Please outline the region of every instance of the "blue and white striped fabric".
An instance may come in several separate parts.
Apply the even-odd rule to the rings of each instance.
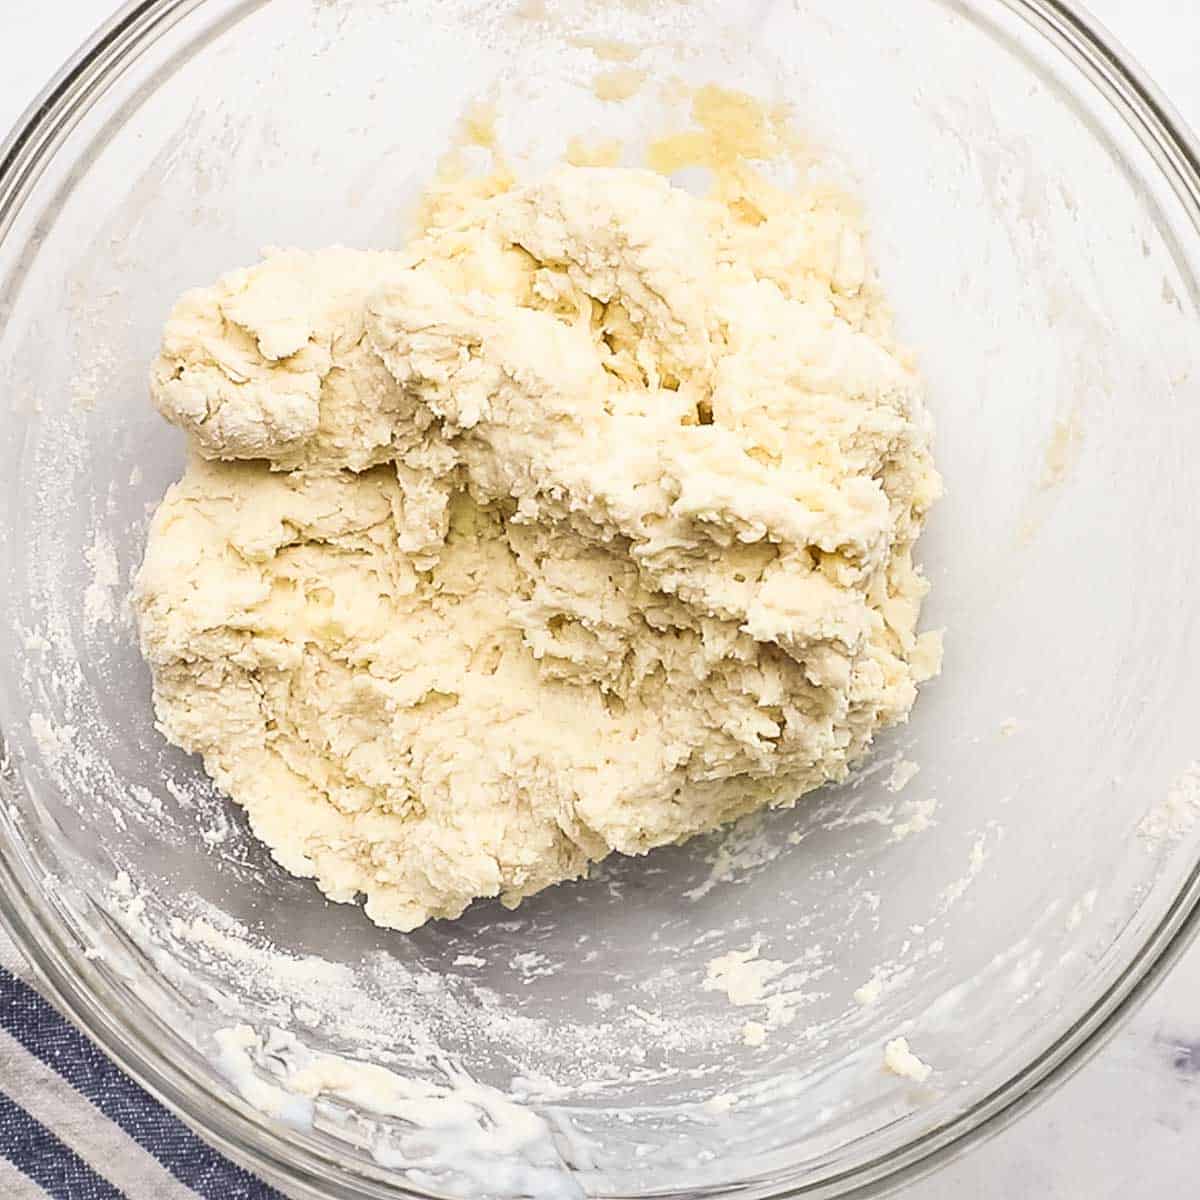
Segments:
[[[29,985],[29,972],[9,940],[0,932],[0,1196],[5,1200],[228,1200],[284,1200],[283,1194],[223,1158],[124,1074]]]

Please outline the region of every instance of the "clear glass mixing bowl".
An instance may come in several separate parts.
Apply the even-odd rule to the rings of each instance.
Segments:
[[[998,1125],[1077,1062],[1175,954],[1195,924],[1200,840],[1198,531],[1200,186],[1195,149],[1161,100],[1083,19],[1055,0],[709,0],[545,5],[503,0],[138,0],[110,23],[54,81],[0,154],[0,475],[4,490],[0,862],[5,921],[57,1000],[111,1055],[225,1151],[300,1195],[832,1196],[884,1190]],[[922,356],[948,489],[925,540],[930,625],[947,627],[946,669],[854,784],[689,846],[603,866],[591,881],[550,890],[512,914],[488,903],[407,936],[386,932],[278,869],[187,758],[158,737],[124,596],[142,548],[147,512],[182,467],[182,439],[150,411],[144,372],[173,297],[276,244],[390,246],[470,104],[494,103],[500,140],[522,171],[559,159],[571,135],[615,135],[635,161],[639,141],[684,121],[673,80],[722,83],[783,104],[862,195],[903,335]],[[763,995],[740,1007],[704,982],[715,957],[754,950],[770,966]],[[934,1070],[924,1083],[883,1070],[884,1045],[898,1035]],[[648,72],[628,101],[601,102],[591,84],[600,71]],[[315,1054],[327,1055],[320,1087],[290,1078]],[[745,1045],[747,1021],[772,1026],[762,1046]],[[346,1059],[385,1067],[368,1087]]]

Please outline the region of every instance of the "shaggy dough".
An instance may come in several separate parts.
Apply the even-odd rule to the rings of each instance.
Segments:
[[[920,681],[938,670],[940,641],[915,629],[926,586],[911,549],[939,488],[918,377],[893,339],[851,209],[826,193],[792,195],[752,181],[699,200],[648,171],[566,167],[533,185],[468,186],[427,210],[427,225],[403,252],[285,251],[183,298],[169,319],[151,385],[159,411],[188,432],[194,454],[154,519],[135,598],[161,726],[170,740],[199,755],[282,865],[343,902],[364,894],[371,919],[406,931],[492,895],[511,905],[614,851],[637,855],[844,777],[880,728],[906,719]]]

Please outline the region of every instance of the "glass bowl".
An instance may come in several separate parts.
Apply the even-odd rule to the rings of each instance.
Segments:
[[[1196,149],[1169,110],[1101,32],[1056,0],[536,3],[525,0],[138,0],[113,19],[54,80],[0,152],[0,280],[5,619],[0,636],[0,878],[5,922],[59,1004],[115,1059],[221,1149],[295,1194],[314,1196],[831,1196],[882,1192],[993,1130],[1067,1073],[1177,955],[1196,923],[1200,837],[1198,533],[1200,186]],[[703,841],[600,867],[589,881],[551,889],[513,912],[478,903],[461,921],[390,934],[281,871],[190,761],[156,734],[126,597],[152,507],[182,468],[183,440],[150,410],[144,375],[174,297],[274,245],[398,245],[411,207],[474,104],[492,105],[499,141],[520,173],[558,161],[572,136],[620,138],[632,163],[646,138],[686,124],[685,86],[713,82],[780,104],[862,199],[901,332],[924,363],[947,489],[922,546],[933,587],[926,623],[947,628],[945,671],[852,783]],[[744,961],[758,985],[730,998],[715,961]]]

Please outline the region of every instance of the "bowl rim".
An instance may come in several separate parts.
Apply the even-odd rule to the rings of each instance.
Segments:
[[[118,1015],[122,1008],[117,990],[93,962],[80,955],[65,923],[35,901],[36,883],[14,840],[0,835],[0,923],[29,964],[43,993],[125,1072],[223,1154],[269,1182],[315,1198],[424,1197],[433,1195],[347,1169],[344,1161],[288,1139],[242,1099],[201,1086],[184,1067]],[[769,1192],[769,1200],[875,1196],[921,1177],[996,1134],[1044,1099],[1087,1062],[1163,980],[1200,931],[1200,865],[1198,861],[1159,922],[1090,1008],[1020,1070],[962,1112],[900,1148],[855,1165],[838,1174]],[[4,242],[46,165],[98,96],[116,81],[124,68],[206,0],[128,0],[66,62],[23,113],[0,146],[0,245]],[[1200,141],[1122,45],[1098,21],[1072,0],[999,0],[1002,7],[1025,22],[1097,88],[1151,156],[1200,234]],[[0,773],[8,787],[19,788],[0,729]],[[747,1181],[754,1194],[768,1197],[756,1181]],[[9,818],[0,812],[0,834]]]

